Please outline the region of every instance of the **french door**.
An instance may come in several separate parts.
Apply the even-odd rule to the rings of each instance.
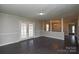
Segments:
[[[33,36],[34,30],[33,31],[34,27],[34,24],[31,24],[21,23],[21,38],[28,38],[29,37],[30,38],[34,36],[34,34]]]
[[[28,28],[29,32],[29,37],[33,37],[33,24],[29,24],[29,30]]]

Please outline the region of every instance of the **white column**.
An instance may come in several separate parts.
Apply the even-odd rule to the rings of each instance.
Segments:
[[[61,18],[61,32],[63,32],[63,18]]]

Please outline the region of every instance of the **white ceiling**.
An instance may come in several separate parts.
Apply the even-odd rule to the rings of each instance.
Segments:
[[[79,10],[79,5],[75,5],[69,4],[71,5],[65,4],[0,4],[0,12],[11,14],[12,14],[16,15],[21,16],[32,19],[43,19],[41,20],[46,19],[50,19],[56,17],[65,17],[75,15],[77,14],[78,16]],[[37,14],[41,12],[41,9],[43,13],[44,11],[45,15],[41,16]]]

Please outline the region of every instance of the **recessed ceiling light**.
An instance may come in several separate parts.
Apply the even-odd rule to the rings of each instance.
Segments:
[[[41,12],[41,13],[38,14],[41,15],[41,16],[45,14],[46,13]]]

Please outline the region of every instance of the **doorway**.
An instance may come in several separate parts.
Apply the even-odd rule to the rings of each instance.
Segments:
[[[69,38],[68,40],[70,44],[70,45],[72,48],[72,50],[75,46],[76,49],[78,46],[78,41],[76,35],[76,31],[77,29],[75,24],[69,24],[68,28],[69,26],[69,36],[68,34]]]
[[[25,39],[30,38],[32,38],[34,35],[34,24],[30,23],[32,24],[22,23],[21,24],[21,38]]]
[[[76,33],[76,25],[74,24],[69,24],[68,28],[69,26],[69,35],[75,35]]]

